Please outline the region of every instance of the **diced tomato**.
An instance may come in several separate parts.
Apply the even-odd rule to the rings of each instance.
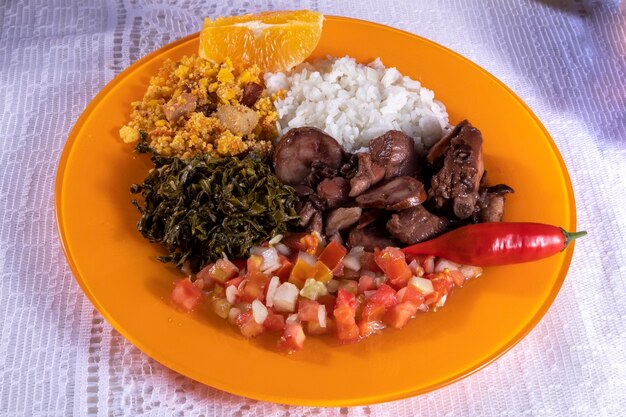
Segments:
[[[425,278],[431,279],[431,281],[433,286],[434,292],[430,294],[425,297],[424,303],[428,306],[435,304],[445,295],[449,294],[453,288],[453,284],[451,278],[444,273],[428,274]]]
[[[298,303],[298,316],[301,321],[315,322],[319,322],[318,314],[320,305],[317,301],[306,299],[300,299]]]
[[[375,253],[375,260],[378,265],[386,275],[390,283],[398,288],[404,287],[412,276],[412,273],[407,263],[403,252],[398,248],[388,247],[383,250]]]
[[[262,256],[258,255],[252,255],[248,258],[247,263],[247,267],[246,276],[254,275],[261,272],[261,266],[263,262],[263,260]]]
[[[408,302],[413,304],[419,307],[423,304],[424,300],[424,296],[421,291],[412,285],[407,285],[401,302]]]
[[[365,321],[375,321],[382,320],[385,313],[386,309],[385,305],[374,302],[371,299],[366,301],[363,308],[361,312],[361,319]]]
[[[384,305],[375,303],[370,300],[367,300],[361,312],[361,317],[358,324],[359,332],[360,336],[364,338],[384,328],[383,320],[386,310]]]
[[[317,261],[315,265],[315,273],[313,277],[314,278],[318,281],[324,283],[324,284],[328,282],[333,278],[333,274],[331,270],[322,262],[321,261]]]
[[[430,274],[434,272],[435,264],[434,266],[434,261],[435,257],[433,256],[426,256],[423,261],[422,266],[426,274]]]
[[[172,292],[172,299],[175,304],[184,311],[188,312],[194,309],[200,301],[202,294],[200,290],[193,284],[189,278],[186,278],[175,281],[175,286]]]
[[[205,267],[196,274],[196,277],[204,280],[205,281],[208,279],[213,280],[220,283],[223,283],[237,274],[238,268],[233,263],[226,259],[218,259],[214,264],[210,264]]]
[[[416,314],[418,310],[418,306],[410,302],[402,302],[389,309],[384,316],[384,320],[386,324],[397,329],[404,327],[412,317]]]
[[[462,288],[465,282],[465,277],[461,271],[459,270],[458,270],[447,269],[443,272],[448,275],[453,283],[455,285]]]
[[[274,276],[278,276],[281,282],[284,282],[288,280],[294,265],[288,258],[282,255],[279,255],[280,263],[281,266],[275,271],[273,273]]]
[[[300,288],[304,286],[306,279],[311,278],[315,276],[316,269],[314,265],[311,265],[302,258],[299,258],[296,262],[291,271],[288,281],[293,284]]]
[[[265,274],[258,272],[252,274],[248,270],[246,279],[242,282],[244,282],[240,297],[242,301],[251,302],[256,299],[260,300],[264,300],[265,296],[265,290],[269,282],[269,278]]]
[[[348,251],[345,247],[335,240],[332,240],[324,249],[320,255],[319,260],[325,264],[332,272],[335,275],[339,275],[340,272],[343,272],[343,267],[342,260],[346,255]]]
[[[359,338],[359,330],[355,320],[357,305],[355,295],[343,289],[339,289],[336,305],[333,313],[335,320],[337,335],[338,340],[342,343],[351,343],[357,341]]]
[[[406,262],[400,258],[389,263],[387,270],[386,269],[385,274],[391,284],[399,288],[405,287],[407,284],[409,279],[413,276],[411,271]]]
[[[340,282],[338,287],[342,289],[356,295],[358,291],[358,282],[354,280],[347,280],[345,279],[341,281]]]
[[[438,273],[436,274],[431,274],[429,278],[430,278],[433,285],[433,289],[437,292],[441,293],[442,295],[450,293],[453,287],[452,280],[444,273]]]
[[[309,233],[300,238],[300,243],[303,249],[302,250],[307,253],[311,255],[318,255],[320,250],[320,240],[317,234],[313,233]]]
[[[297,255],[301,251],[305,251],[301,244],[300,239],[306,235],[306,233],[286,233],[280,243],[281,243],[287,246],[293,254]]]
[[[282,336],[278,343],[278,349],[283,352],[289,354],[298,351],[302,349],[306,338],[304,331],[301,325],[296,323],[292,323],[286,325]]]
[[[285,319],[283,315],[278,313],[269,312],[267,317],[263,323],[263,325],[267,331],[282,331],[285,327]]]
[[[382,284],[370,298],[366,300],[361,311],[360,319],[358,324],[361,337],[366,337],[386,327],[383,321],[386,311],[396,305],[396,292],[392,288],[385,284]]]
[[[232,285],[233,286],[238,287],[241,283],[244,278],[240,276],[229,280],[224,283],[224,288],[225,288]]]
[[[336,297],[331,294],[327,294],[322,296],[318,297],[317,302],[321,304],[321,305],[325,305],[326,309],[327,312],[331,312],[334,310],[336,302]]]
[[[235,259],[231,262],[240,270],[246,268],[247,264],[247,260],[245,259]]]
[[[396,296],[396,291],[389,286],[385,284],[381,284],[374,294],[373,293],[369,300],[375,303],[384,305],[387,310],[397,303]]]
[[[251,311],[249,311],[239,315],[235,321],[236,325],[239,327],[240,331],[244,337],[249,338],[255,337],[262,333],[265,329],[263,325],[256,322]]]
[[[375,283],[374,278],[368,275],[363,275],[359,278],[358,282],[357,293],[362,294],[366,291],[374,290],[376,288],[376,284]]]
[[[329,319],[327,317],[327,323],[326,327],[321,327],[319,323],[311,321],[312,322],[306,322],[305,325],[305,332],[306,334],[315,335],[320,335],[328,333],[330,331],[330,327],[328,323]]]
[[[209,281],[211,280],[210,275],[210,271],[214,264],[209,264],[196,273],[196,277],[197,279],[201,279],[205,281]]]

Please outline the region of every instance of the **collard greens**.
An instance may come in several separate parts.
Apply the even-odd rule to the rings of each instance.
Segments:
[[[297,200],[292,188],[281,183],[262,156],[253,153],[243,158],[227,158],[215,159],[202,155],[186,160],[155,155],[151,157],[155,167],[141,185],[135,184],[131,187],[131,193],[140,193],[143,197],[143,206],[134,199],[133,204],[141,211],[137,227],[141,234],[152,242],[165,244],[170,254],[159,258],[165,262],[173,262],[180,267],[187,260],[193,272],[220,257],[223,251],[231,258],[246,258],[251,246],[260,244],[277,234],[284,232],[290,224],[295,226],[298,218],[294,206]]]

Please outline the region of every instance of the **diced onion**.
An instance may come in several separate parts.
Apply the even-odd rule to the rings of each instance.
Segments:
[[[396,294],[396,297],[397,303],[401,303],[404,297],[404,295],[406,291],[406,287],[402,287]]]
[[[237,317],[241,314],[241,310],[238,308],[234,307],[230,309],[228,315],[228,320],[231,324],[235,324],[235,321]]]
[[[273,237],[273,238],[269,240],[269,244],[273,246],[274,246],[280,242],[282,240],[283,236],[282,234],[279,234]]]
[[[235,307],[239,309],[242,313],[250,311],[251,307],[251,304],[246,302],[240,302],[236,304]]]
[[[252,311],[254,319],[258,324],[263,324],[263,323],[267,317],[268,313],[267,307],[259,300],[254,300],[252,303]]]
[[[250,249],[250,254],[253,255],[262,256],[263,251],[267,248],[265,248],[260,246],[252,246]]]
[[[356,271],[360,270],[361,266],[360,264],[362,253],[363,255],[364,249],[362,246],[357,246],[352,248],[348,254],[344,257],[343,262],[344,267],[351,270]]]
[[[419,263],[416,259],[413,259],[408,265],[411,271],[415,276],[419,276],[423,275],[424,271],[420,264]]]
[[[458,270],[460,265],[451,261],[444,259],[439,259],[437,263],[435,265],[435,272],[442,272],[446,269],[451,270]]]
[[[291,314],[286,318],[285,323],[288,324],[297,324],[300,322],[298,314]]]
[[[313,266],[316,264],[317,260],[315,257],[305,252],[300,251],[298,255],[298,259],[301,259],[308,264],[312,266]]]
[[[277,311],[284,312],[294,312],[296,308],[296,304],[299,292],[299,289],[294,284],[287,282],[280,284],[276,290],[273,299],[273,305]]]
[[[436,304],[435,306],[436,308],[440,308],[444,306],[447,298],[447,294],[444,294],[441,298]]]
[[[277,289],[280,284],[280,280],[278,276],[273,276],[270,280],[268,286],[266,296],[266,305],[269,307],[273,307],[275,294]]]
[[[280,267],[280,260],[277,252],[275,248],[271,247],[267,247],[253,246],[250,250],[251,255],[262,256],[263,260],[260,268],[263,273],[270,273],[274,271]]]
[[[318,307],[318,321],[321,328],[326,328],[327,324],[326,317],[326,306],[322,304]]]
[[[384,275],[379,275],[374,278],[374,282],[377,288],[384,283],[387,282],[387,277]]]
[[[418,289],[422,294],[427,295],[434,292],[434,288],[431,281],[428,279],[423,278],[419,277],[412,277],[407,284],[412,285]]]
[[[231,304],[235,304],[237,298],[238,292],[237,288],[233,285],[226,286],[225,293],[227,301]]]
[[[291,255],[291,250],[289,247],[282,243],[279,243],[275,245],[275,247],[279,254],[284,255],[282,256],[287,256]]]
[[[365,293],[364,294],[366,298],[370,298],[373,294],[377,292],[376,290],[368,290],[363,292]]]
[[[423,266],[425,273],[433,273],[434,271],[434,257],[432,256],[427,256],[424,261]]]
[[[481,267],[472,266],[468,265],[464,265],[459,268],[461,272],[465,277],[466,279],[470,279],[479,277],[482,273],[483,271]]]

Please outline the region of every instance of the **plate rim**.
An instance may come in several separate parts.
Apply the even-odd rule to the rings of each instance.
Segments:
[[[521,342],[541,321],[552,305],[561,288],[569,270],[576,242],[571,243],[567,249],[554,285],[535,315],[503,346],[477,365],[464,369],[439,382],[418,390],[410,389],[404,391],[346,400],[314,400],[292,396],[288,398],[270,394],[258,395],[254,392],[234,388],[225,384],[209,385],[190,376],[187,369],[181,369],[180,364],[173,365],[170,360],[153,356],[150,348],[126,332],[123,326],[114,319],[86,286],[66,241],[64,229],[62,198],[66,166],[75,143],[84,124],[89,116],[109,93],[121,80],[164,52],[196,39],[200,32],[195,32],[167,44],[153,51],[134,62],[114,77],[92,98],[76,121],[67,138],[57,165],[54,192],[54,216],[60,244],[73,276],[83,292],[98,311],[124,338],[153,360],[168,368],[204,385],[236,395],[273,403],[303,406],[322,406],[326,407],[368,405],[408,398],[434,391],[459,381],[476,373],[492,363]],[[570,229],[575,230],[577,221],[575,197],[568,169],[554,140],[540,120],[526,103],[510,88],[503,82],[484,68],[457,52],[438,43],[416,34],[379,23],[344,16],[324,15],[324,19],[352,22],[374,27],[378,30],[392,31],[419,40],[456,57],[494,81],[518,102],[534,121],[546,138],[563,174],[570,210]]]

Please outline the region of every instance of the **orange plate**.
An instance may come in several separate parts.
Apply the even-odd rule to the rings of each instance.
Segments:
[[[487,269],[483,277],[471,282],[450,297],[445,308],[436,313],[421,314],[401,331],[388,330],[355,345],[339,346],[329,338],[308,338],[303,351],[288,357],[274,352],[276,337],[250,342],[205,307],[190,315],[177,312],[169,303],[173,280],[179,277],[174,269],[155,260],[161,249],[147,242],[134,228],[139,214],[130,202],[129,186],[144,179],[150,164],[146,157],[137,157],[118,137],[117,131],[129,118],[130,102],[141,99],[151,75],[155,74],[164,59],[197,53],[198,34],[179,40],[143,58],[119,75],[96,96],[77,122],[67,142],[59,164],[55,197],[58,228],[67,259],[83,291],[112,326],[149,356],[177,372],[221,390],[261,400],[302,405],[331,406],[366,404],[398,399],[430,391],[463,378],[494,360],[522,339],[540,320],[554,299],[566,275],[573,248],[549,259],[527,264]],[[509,198],[505,220],[544,222],[575,230],[575,205],[569,176],[558,150],[539,120],[508,88],[484,70],[455,53],[423,38],[381,25],[351,19],[328,16],[325,21],[322,39],[314,55],[352,56],[363,63],[379,56],[387,66],[394,66],[436,92],[436,97],[447,105],[452,123],[467,118],[483,132],[485,161],[490,183],[508,183],[516,192]]]

